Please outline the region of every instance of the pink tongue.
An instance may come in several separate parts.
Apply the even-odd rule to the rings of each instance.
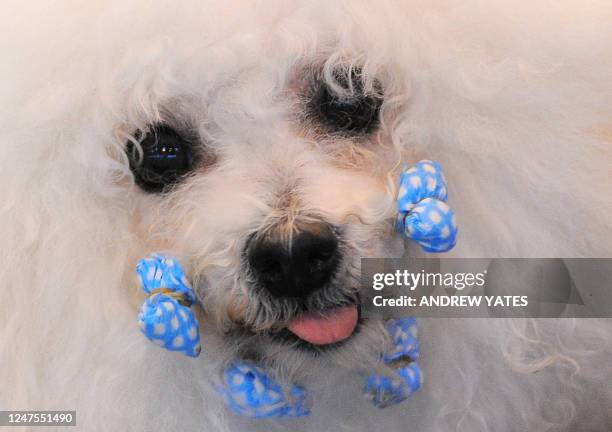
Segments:
[[[288,324],[287,328],[298,337],[315,345],[322,345],[329,344],[343,340],[349,337],[353,332],[356,326],[358,317],[357,308],[355,305],[329,310],[325,315],[310,313],[304,313],[291,320]]]

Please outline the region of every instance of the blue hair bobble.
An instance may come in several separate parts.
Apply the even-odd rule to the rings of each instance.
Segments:
[[[169,350],[181,352],[190,357],[197,357],[201,350],[198,320],[190,309],[191,305],[196,302],[195,295],[185,276],[183,271],[175,259],[155,253],[148,258],[142,259],[138,264],[136,270],[143,289],[148,296],[142,306],[138,319],[139,326],[143,334],[151,341]]]
[[[306,391],[298,385],[292,385],[289,391],[284,391],[280,384],[273,379],[259,367],[249,362],[238,361],[225,368],[223,375],[224,385],[217,390],[223,396],[230,409],[239,414],[254,418],[295,418],[310,415],[310,410],[306,405]]]
[[[396,224],[396,230],[401,234],[415,241],[427,252],[445,252],[453,248],[456,243],[457,229],[456,218],[453,211],[447,204],[448,194],[445,178],[440,164],[434,161],[423,160],[401,173],[397,199],[398,213]]]
[[[416,321],[414,317],[404,317],[397,319],[392,319],[386,322],[386,329],[393,342],[393,350],[383,355],[384,363],[392,366],[396,365],[389,375],[373,374],[368,377],[364,390],[365,395],[377,407],[382,408],[399,403],[421,388],[422,382],[422,373],[417,361],[420,351]]]

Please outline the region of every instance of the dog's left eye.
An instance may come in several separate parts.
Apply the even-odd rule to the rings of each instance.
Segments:
[[[166,191],[172,186],[180,182],[186,174],[190,172],[194,166],[195,156],[192,145],[171,127],[162,124],[151,126],[150,130],[143,134],[139,130],[136,134],[143,152],[139,152],[135,145],[131,142],[127,143],[126,150],[132,171],[136,182],[144,191],[153,193]]]
[[[345,94],[337,94],[326,85],[322,84],[312,98],[313,109],[320,121],[332,132],[344,134],[360,134],[373,132],[379,123],[379,115],[383,97],[379,94],[365,93],[360,68],[353,68],[348,72],[343,70],[335,72],[337,84],[345,90]],[[374,90],[380,91],[380,84],[375,80]]]

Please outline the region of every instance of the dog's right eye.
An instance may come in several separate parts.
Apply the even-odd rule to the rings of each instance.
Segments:
[[[192,144],[172,128],[167,125],[154,125],[145,133],[138,131],[136,137],[140,143],[141,153],[133,142],[128,142],[126,149],[130,164],[130,168],[134,176],[136,184],[144,191],[154,193],[167,191],[171,187],[181,181],[192,169],[196,159]]]

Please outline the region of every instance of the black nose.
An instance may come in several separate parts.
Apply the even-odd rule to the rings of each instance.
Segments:
[[[300,227],[299,234],[293,235],[291,240],[282,240],[275,236],[270,235],[259,238],[255,237],[250,243],[247,250],[249,267],[256,278],[258,284],[275,297],[284,297],[305,298],[311,293],[325,286],[333,276],[340,260],[338,248],[338,239],[331,225],[324,223],[311,223]]]

